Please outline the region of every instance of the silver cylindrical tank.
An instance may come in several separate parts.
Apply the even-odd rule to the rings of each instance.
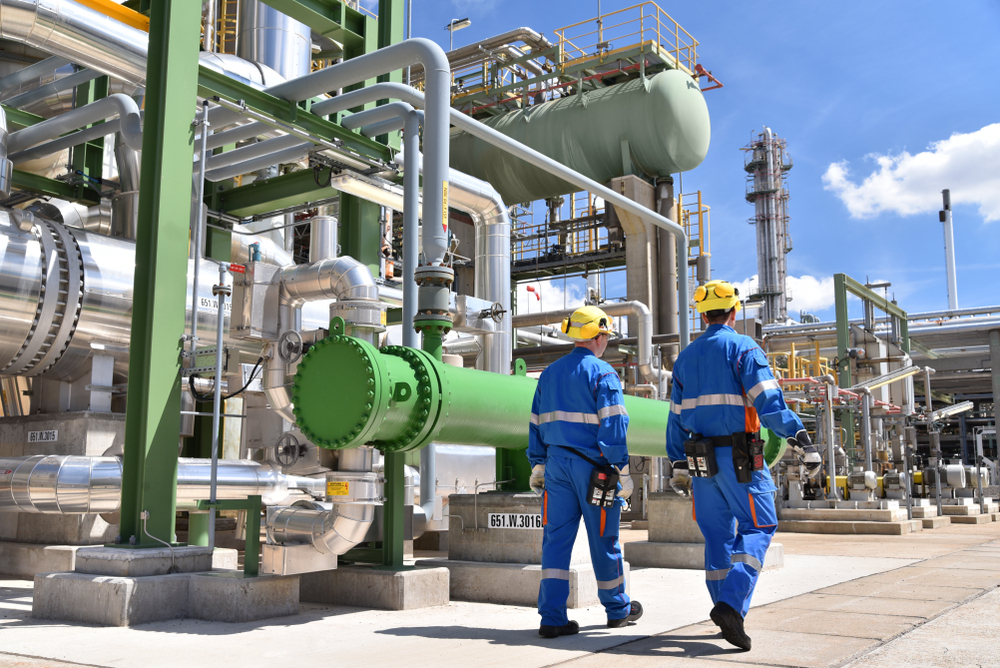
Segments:
[[[239,18],[240,32],[237,49],[239,57],[269,66],[287,79],[294,79],[309,73],[311,69],[311,33],[310,28],[258,0],[241,0]]]
[[[537,105],[484,121],[492,128],[570,167],[600,183],[624,175],[623,156],[627,155],[638,170],[650,176],[663,176],[695,169],[707,154],[711,132],[707,105],[696,81],[680,71],[671,70],[659,73],[648,79],[629,82]],[[459,132],[451,138],[451,167],[489,182],[507,203],[527,202],[558,196],[578,189],[562,180],[463,132]]]

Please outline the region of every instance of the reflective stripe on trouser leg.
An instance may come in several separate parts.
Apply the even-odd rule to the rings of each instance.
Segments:
[[[572,477],[573,473],[567,465],[570,460],[563,458],[549,458],[546,464],[545,481],[545,492],[546,523],[543,529],[542,564],[542,577],[539,588],[538,607],[542,625],[562,626],[568,623],[566,608],[569,591],[569,572],[572,550],[579,529],[580,507]]]
[[[582,500],[582,514],[587,531],[592,563],[597,582],[599,600],[605,608],[608,619],[621,619],[629,614],[631,602],[626,592],[624,562],[619,541],[621,508],[622,502],[618,500],[612,508],[601,508],[586,503],[586,489],[589,485],[589,477],[592,466],[581,460],[577,475],[581,482],[579,486]]]
[[[737,483],[730,456],[726,458],[718,458],[720,471],[715,477],[737,522],[735,538],[732,542],[730,557],[731,569],[719,592],[719,598],[745,616],[749,609],[754,589],[765,561],[765,556],[777,524],[777,519],[769,473],[765,471],[755,472],[752,483]]]
[[[712,599],[713,604],[718,602],[722,587],[730,569],[732,548],[734,539],[734,528],[735,521],[724,496],[717,483],[718,474],[711,478],[692,478],[693,511],[696,521],[705,539],[704,566],[706,573],[706,586]]]

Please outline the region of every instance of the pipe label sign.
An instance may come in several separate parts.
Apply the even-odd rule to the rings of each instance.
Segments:
[[[44,430],[40,431],[32,431],[28,432],[28,443],[47,443],[56,442],[58,439],[58,430]]]
[[[327,496],[349,496],[349,482],[343,481],[327,481]]]
[[[449,199],[449,184],[447,180],[443,181],[442,204],[442,224],[443,230],[446,234],[448,230],[448,223],[449,213],[448,209]]]
[[[488,526],[492,529],[540,529],[543,527],[541,514],[523,513],[488,513]]]

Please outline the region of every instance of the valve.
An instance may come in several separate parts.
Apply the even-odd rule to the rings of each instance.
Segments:
[[[294,330],[285,330],[279,337],[277,344],[277,349],[280,359],[287,364],[293,364],[300,359],[304,351],[304,347],[303,340],[300,333]]]
[[[283,467],[291,467],[297,462],[304,453],[305,449],[304,445],[300,444],[295,435],[291,432],[284,432],[277,440],[273,447],[276,461]]]

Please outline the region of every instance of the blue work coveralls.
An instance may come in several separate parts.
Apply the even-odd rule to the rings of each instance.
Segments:
[[[599,599],[606,609],[608,619],[623,619],[630,613],[630,600],[625,591],[624,565],[619,539],[620,514],[625,501],[617,497],[612,508],[603,508],[588,504],[587,493],[593,465],[561,446],[569,446],[602,465],[626,466],[629,458],[626,443],[628,419],[619,378],[613,368],[586,348],[576,347],[573,351],[550,365],[541,375],[533,400],[527,454],[532,465],[545,464],[545,488],[542,501],[543,538],[541,579],[538,607],[544,625],[561,626],[568,624],[566,607],[569,590],[569,572],[572,550],[578,531],[581,514],[587,530],[592,562],[597,580]]]
[[[801,421],[786,405],[779,385],[770,370],[766,356],[754,340],[724,325],[714,324],[679,354],[673,369],[672,406],[667,428],[667,453],[672,461],[685,460],[684,443],[695,433],[705,436],[726,436],[738,432],[758,432],[761,424],[783,437],[792,436],[803,428]],[[713,478],[692,478],[693,515],[706,541],[705,550],[706,583],[714,603],[725,602],[745,617],[769,544],[777,526],[774,496],[775,488],[768,469],[755,471],[749,484],[737,482],[730,446],[715,446],[718,472]]]

